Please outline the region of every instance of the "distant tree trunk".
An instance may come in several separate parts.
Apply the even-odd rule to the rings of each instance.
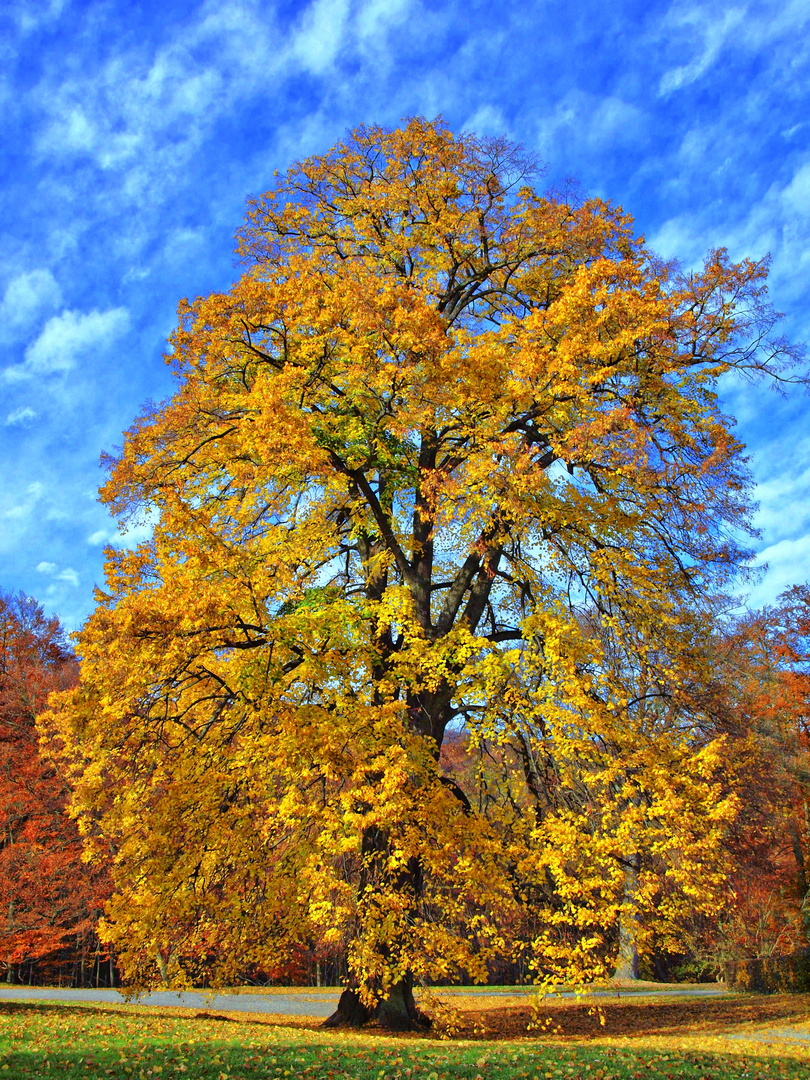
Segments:
[[[9,937],[13,931],[15,909],[15,901],[13,896],[9,903],[8,914]],[[6,983],[13,984],[15,980],[14,966],[9,960],[7,967]]]
[[[799,899],[803,900],[807,893],[808,887],[805,862],[799,829],[795,820],[791,819],[788,824],[788,831],[790,836],[792,848],[796,865],[796,888]]]
[[[168,985],[169,980],[168,976],[167,963],[160,948],[156,949],[156,959],[162,981],[164,985]]]
[[[617,980],[634,980],[639,978],[639,964],[637,942],[637,917],[626,910],[619,912],[619,934],[617,963],[613,978]],[[638,881],[639,855],[634,853],[628,860],[625,871],[624,904],[631,904],[635,895]]]

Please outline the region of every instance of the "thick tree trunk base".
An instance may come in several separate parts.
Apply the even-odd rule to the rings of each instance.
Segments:
[[[612,977],[613,981],[631,981],[639,979],[639,960],[637,950],[632,946],[619,956],[616,968]]]
[[[354,988],[347,988],[342,992],[336,1011],[324,1022],[323,1027],[328,1028],[350,1027],[355,1028],[371,1025],[390,1030],[404,1031],[417,1030],[425,1030],[430,1027],[430,1021],[416,1006],[410,980],[403,980],[394,987],[389,997],[370,1009],[361,1002],[358,990]]]

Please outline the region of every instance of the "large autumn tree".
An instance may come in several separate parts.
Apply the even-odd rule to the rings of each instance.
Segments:
[[[765,300],[766,265],[711,252],[701,270],[684,274],[661,263],[634,234],[630,217],[609,203],[535,191],[532,161],[507,141],[454,136],[442,123],[413,119],[398,131],[362,127],[324,156],[296,165],[250,205],[238,243],[245,270],[230,291],[182,303],[169,357],[178,389],[129,430],[102,496],[121,520],[153,520],[154,534],[133,552],[108,551],[107,586],[80,637],[81,683],[48,717],[76,760],[74,809],[89,830],[116,849],[116,891],[105,926],[131,981],[233,977],[243,962],[269,966],[313,939],[347,949],[351,978],[333,1022],[415,1023],[414,978],[486,977],[488,961],[518,946],[540,975],[615,963],[618,913],[633,917],[626,886],[643,830],[652,833],[672,891],[711,904],[723,823],[734,810],[717,785],[718,748],[691,754],[688,733],[673,725],[658,735],[637,708],[640,671],[647,698],[678,679],[685,616],[735,568],[746,523],[748,475],[715,395],[716,380],[731,368],[775,374],[790,356]],[[513,797],[481,806],[437,763],[447,726],[463,724],[474,743],[522,740],[529,765],[514,755]],[[548,764],[554,744],[568,746],[588,789],[574,802],[538,796],[530,768]],[[509,940],[530,910],[531,940]]]

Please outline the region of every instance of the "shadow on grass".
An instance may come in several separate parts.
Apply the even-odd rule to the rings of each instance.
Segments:
[[[642,1003],[626,1001],[585,1000],[580,1002],[543,1002],[537,1010],[521,1006],[475,1010],[458,1009],[461,1019],[460,1036],[484,1038],[512,1038],[540,1033],[580,1039],[589,1039],[616,1036],[716,1033],[744,1025],[763,1025],[810,1020],[810,995],[735,995],[720,999],[688,1001],[649,1001]]]

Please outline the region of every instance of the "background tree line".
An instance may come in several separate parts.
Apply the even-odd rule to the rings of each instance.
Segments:
[[[626,934],[621,973],[669,980],[717,978],[727,960],[788,954],[808,945],[808,858],[810,854],[810,751],[807,728],[810,717],[810,586],[798,585],[783,594],[777,606],[720,619],[710,636],[710,667],[698,670],[688,692],[701,702],[702,725],[693,734],[694,751],[719,733],[725,738],[724,783],[739,801],[723,840],[730,873],[720,909],[714,918],[682,912],[683,938],[674,945],[642,926]],[[35,726],[49,693],[75,684],[77,664],[56,618],[47,618],[35,600],[18,593],[0,597],[0,756],[0,979],[37,985],[121,985],[113,952],[97,938],[97,923],[112,889],[108,866],[84,863],[78,828],[67,812],[69,789]],[[566,798],[576,804],[588,798],[587,778],[580,775],[563,789],[557,762],[534,759],[519,732],[509,741],[475,741],[460,727],[442,745],[442,768],[456,779],[480,812],[496,817],[532,812],[538,803]],[[345,945],[312,940],[302,943],[284,964],[264,969],[247,965],[239,973],[246,982],[337,985],[347,977]],[[507,983],[527,981],[533,976],[525,962],[492,962],[489,980]],[[538,927],[527,925],[512,931],[529,939]],[[636,934],[645,940],[640,959]]]

